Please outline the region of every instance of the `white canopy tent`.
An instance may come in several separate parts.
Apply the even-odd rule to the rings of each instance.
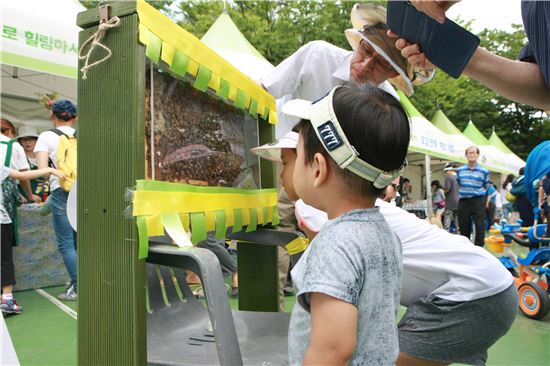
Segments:
[[[511,161],[512,161],[516,168],[520,166],[520,168],[525,166],[526,162],[516,155],[513,151],[508,148],[496,133],[494,126],[492,133],[488,140],[491,144],[502,152],[506,154]],[[516,173],[511,173],[514,174]]]
[[[42,1],[38,0],[3,0],[1,4],[2,16],[2,46],[0,52],[0,59],[2,72],[1,83],[1,105],[2,117],[8,119],[18,127],[24,124],[33,125],[40,131],[49,128],[51,124],[48,111],[37,102],[40,95],[56,92],[59,98],[69,99],[76,103],[78,52],[78,33],[81,29],[75,25],[78,12],[86,9],[75,0]]]
[[[429,203],[431,200],[431,194],[432,168],[438,165],[442,167],[445,162],[450,161],[464,162],[463,151],[459,141],[453,139],[435,126],[420,113],[403,93],[398,92],[402,106],[408,114],[411,121],[411,139],[407,157],[409,164],[403,175],[410,179],[413,186],[413,195],[421,199],[423,190],[414,190],[416,186],[420,187],[423,186],[426,193],[426,198]],[[441,173],[437,178],[441,179],[445,176]],[[430,212],[432,205],[427,205]],[[423,174],[424,180],[421,179]]]
[[[233,65],[243,73],[255,81],[261,80],[262,77],[274,69],[274,66],[265,59],[244,36],[239,30],[227,13],[224,11],[216,20],[200,40]]]

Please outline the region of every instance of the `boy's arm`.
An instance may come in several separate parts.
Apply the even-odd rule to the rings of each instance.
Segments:
[[[352,304],[322,293],[310,293],[311,333],[311,338],[310,343],[304,357],[303,365],[347,365],[356,347],[357,318],[358,314],[357,308]]]

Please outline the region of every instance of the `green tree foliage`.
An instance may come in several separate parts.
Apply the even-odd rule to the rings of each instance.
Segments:
[[[276,65],[306,43],[313,40],[322,39],[341,47],[350,49],[342,30],[352,27],[348,16],[355,1],[238,1],[226,2],[227,12],[240,30],[259,52],[271,62]],[[182,1],[179,5],[183,18],[180,24],[187,30],[199,37],[204,34],[223,10],[224,5],[222,1],[204,2]]]
[[[162,11],[169,15],[171,14],[170,8],[174,0],[146,0],[147,4],[148,3],[157,9]],[[100,3],[104,2],[106,0],[78,0],[82,5],[88,9],[98,7]]]

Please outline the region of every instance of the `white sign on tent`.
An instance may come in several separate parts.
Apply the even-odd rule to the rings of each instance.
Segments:
[[[80,28],[76,26],[76,14],[85,8],[77,2],[72,0],[51,2],[30,0],[18,1],[2,1],[2,63],[25,68],[50,74],[65,76],[75,79],[77,75],[78,33]]]
[[[81,29],[75,25],[77,13],[86,9],[75,0],[42,1],[38,0],[3,0],[1,4],[2,35],[0,55],[0,61],[2,65],[2,83],[1,87],[2,99],[2,117],[10,120],[18,126],[25,124],[33,125],[40,130],[47,129],[50,125],[48,111],[37,103],[38,95],[55,92],[62,98],[76,101],[76,85],[78,58],[78,33]]]

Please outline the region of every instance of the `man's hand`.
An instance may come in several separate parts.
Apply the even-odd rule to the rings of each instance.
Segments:
[[[410,0],[411,4],[419,11],[424,13],[440,23],[445,23],[445,14],[448,9],[453,5],[459,1],[455,0],[453,1],[439,0],[430,1],[426,0]]]
[[[429,61],[424,53],[420,51],[420,46],[417,44],[411,44],[406,40],[400,37],[395,44],[396,48],[401,51],[401,55],[406,58],[410,64],[417,68],[432,69],[437,67]],[[396,38],[400,36],[390,30],[388,30],[387,33],[389,37]]]

